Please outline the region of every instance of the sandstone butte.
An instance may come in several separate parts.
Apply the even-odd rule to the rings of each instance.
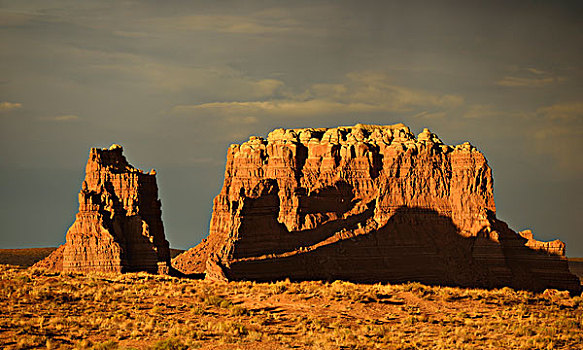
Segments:
[[[416,138],[404,124],[384,126],[359,125],[333,128],[276,129],[267,138],[253,137],[241,144],[233,144],[228,148],[224,184],[214,203],[209,235],[199,245],[173,259],[173,267],[187,274],[206,272],[208,278],[227,280],[345,280],[356,282],[386,282],[395,283],[411,281],[433,284],[491,288],[504,286],[539,291],[550,288],[580,292],[580,282],[568,269],[564,243],[558,240],[551,242],[537,242],[530,231],[516,233],[496,217],[492,172],[484,155],[469,143],[453,146],[446,145],[433,133],[426,129]]]
[[[165,237],[161,214],[161,203],[158,197],[155,170],[145,173],[129,164],[124,156],[122,147],[114,144],[108,149],[91,148],[86,168],[86,174],[79,196],[79,209],[75,221],[66,233],[66,242],[45,259],[38,262],[34,267],[66,272],[106,272],[115,273],[135,271],[168,274],[170,269],[170,257],[169,244]]]

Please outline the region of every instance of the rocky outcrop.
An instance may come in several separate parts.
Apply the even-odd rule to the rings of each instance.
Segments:
[[[566,244],[558,239],[548,242],[542,242],[535,239],[533,234],[531,230],[524,230],[517,233],[528,241],[526,241],[525,245],[533,250],[537,250],[561,256],[565,256],[566,250]]]
[[[154,273],[169,273],[170,257],[169,245],[165,238],[163,224],[161,218],[161,203],[158,197],[158,190],[154,170],[146,173],[131,166],[123,155],[122,146],[114,145],[108,149],[91,148],[86,168],[86,174],[79,196],[79,209],[75,221],[68,231],[66,237],[66,242],[48,257],[33,266],[67,272],[113,272],[146,271]]]
[[[228,148],[224,187],[215,199],[209,235],[200,245],[177,257],[173,262],[174,266],[186,273],[206,271],[207,277],[234,280],[246,279],[263,281],[289,278],[293,280],[320,279],[340,279],[361,282],[388,282],[419,281],[424,283],[487,287],[509,286],[535,290],[550,288],[579,290],[579,280],[569,273],[562,243],[545,244],[513,231],[495,217],[492,172],[483,154],[469,143],[455,146],[445,145],[437,136],[426,129],[416,137],[402,124],[383,126],[359,125],[326,129],[276,129],[266,139],[255,137],[240,145],[232,145]]]

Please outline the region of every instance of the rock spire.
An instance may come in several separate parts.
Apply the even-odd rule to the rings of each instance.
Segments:
[[[114,144],[109,149],[91,148],[86,168],[86,174],[79,196],[79,208],[75,221],[69,229],[66,236],[66,242],[48,257],[34,266],[69,272],[115,272],[146,271],[154,273],[168,273],[170,268],[170,258],[169,245],[165,238],[163,224],[161,218],[161,203],[158,197],[158,190],[154,171],[145,173],[129,164],[123,154],[123,147]]]

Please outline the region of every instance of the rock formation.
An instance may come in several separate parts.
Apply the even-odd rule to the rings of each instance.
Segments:
[[[495,217],[492,172],[483,154],[469,143],[455,146],[445,145],[437,136],[426,129],[416,138],[405,125],[380,126],[359,124],[354,126],[325,129],[276,129],[267,138],[251,137],[246,143],[232,145],[228,148],[224,186],[215,199],[209,235],[201,244],[176,258],[172,265],[185,273],[206,272],[209,278],[265,281],[289,278],[293,280],[338,279],[360,282],[393,282],[416,281],[433,284],[487,287],[511,286],[519,289],[542,290],[549,288],[579,291],[579,280],[569,272],[563,242],[547,243],[538,242],[528,233],[517,234]]]
[[[120,145],[114,145],[108,149],[91,148],[86,168],[86,174],[79,196],[79,209],[75,221],[68,231],[66,237],[66,242],[48,257],[33,266],[67,272],[115,272],[146,271],[154,273],[169,273],[170,257],[169,245],[165,238],[163,224],[161,218],[161,203],[158,197],[158,190],[154,171],[146,173],[130,165],[122,154],[123,150]]]

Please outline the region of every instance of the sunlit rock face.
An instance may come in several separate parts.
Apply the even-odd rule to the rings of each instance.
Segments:
[[[446,145],[434,134],[426,129],[416,137],[402,124],[383,126],[358,124],[354,126],[333,128],[279,129],[272,131],[266,138],[252,137],[246,143],[229,146],[223,188],[215,199],[209,235],[201,244],[176,258],[172,264],[184,273],[207,272],[207,277],[234,280],[245,279],[263,281],[289,278],[293,280],[340,279],[361,282],[393,282],[416,281],[434,284],[487,287],[509,286],[534,290],[549,288],[579,290],[579,280],[569,272],[562,241],[549,244],[538,242],[526,233],[519,235],[495,218],[492,172],[483,154],[469,143],[455,146]]]
[[[75,221],[68,231],[66,237],[66,243],[45,259],[35,265],[40,267],[67,272],[118,272],[141,271],[167,273],[170,265],[169,245],[165,238],[163,224],[161,218],[161,205],[158,195],[155,172],[146,173],[131,166],[123,155],[122,146],[114,145],[108,149],[91,148],[86,168],[86,174],[79,196],[79,209]]]

